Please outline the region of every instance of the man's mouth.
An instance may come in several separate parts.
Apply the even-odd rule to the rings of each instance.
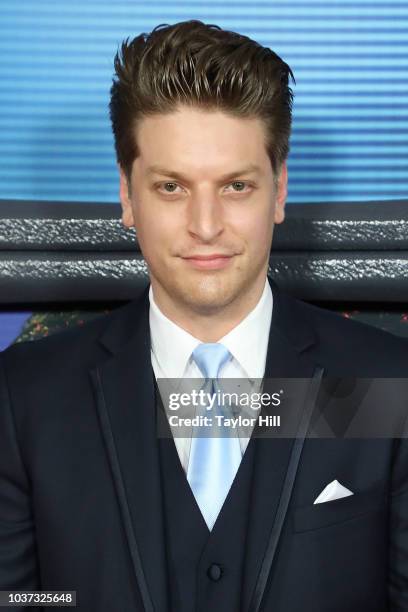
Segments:
[[[230,263],[234,256],[235,255],[227,255],[219,253],[215,253],[213,254],[203,255],[199,254],[182,258],[187,262],[187,264],[197,269],[211,270],[220,269],[227,267]]]

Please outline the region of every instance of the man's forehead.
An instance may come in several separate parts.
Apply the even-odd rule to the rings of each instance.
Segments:
[[[154,117],[145,118],[153,121],[148,128],[146,124],[139,125],[135,135],[138,146],[138,158],[135,165],[146,178],[155,175],[185,179],[192,179],[206,177],[219,181],[230,179],[242,175],[255,177],[268,174],[270,162],[264,135],[264,126],[258,127],[253,131],[253,125],[249,126],[245,121],[241,125],[241,119],[233,118],[218,110],[216,119],[203,123],[199,120],[206,112],[187,109],[184,116],[188,120],[184,123],[181,111],[167,115],[156,115],[157,123],[154,123]],[[207,115],[214,117],[214,113],[210,111]],[[160,125],[161,119],[166,120]]]

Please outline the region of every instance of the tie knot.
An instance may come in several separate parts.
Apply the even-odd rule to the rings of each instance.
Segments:
[[[221,343],[202,343],[195,348],[192,355],[195,362],[206,379],[217,379],[221,368],[231,355],[229,350]]]

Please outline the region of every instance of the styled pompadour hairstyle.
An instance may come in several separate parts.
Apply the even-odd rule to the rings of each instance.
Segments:
[[[290,87],[290,78],[295,82],[291,69],[279,56],[270,49],[243,35],[195,20],[189,20],[172,25],[160,24],[150,34],[142,33],[129,42],[129,38],[124,40],[114,59],[115,76],[113,80],[109,107],[117,160],[130,182],[132,166],[139,153],[136,138],[136,125],[141,118],[157,114],[166,114],[176,110],[180,104],[207,110],[220,110],[235,117],[260,118],[265,125],[266,147],[275,176],[288,155],[292,116],[293,93]]]

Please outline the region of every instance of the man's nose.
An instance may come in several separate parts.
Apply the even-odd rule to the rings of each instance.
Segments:
[[[208,195],[206,196],[197,196],[191,199],[188,215],[188,231],[204,241],[210,241],[216,237],[222,232],[224,227],[222,205],[215,196]]]

